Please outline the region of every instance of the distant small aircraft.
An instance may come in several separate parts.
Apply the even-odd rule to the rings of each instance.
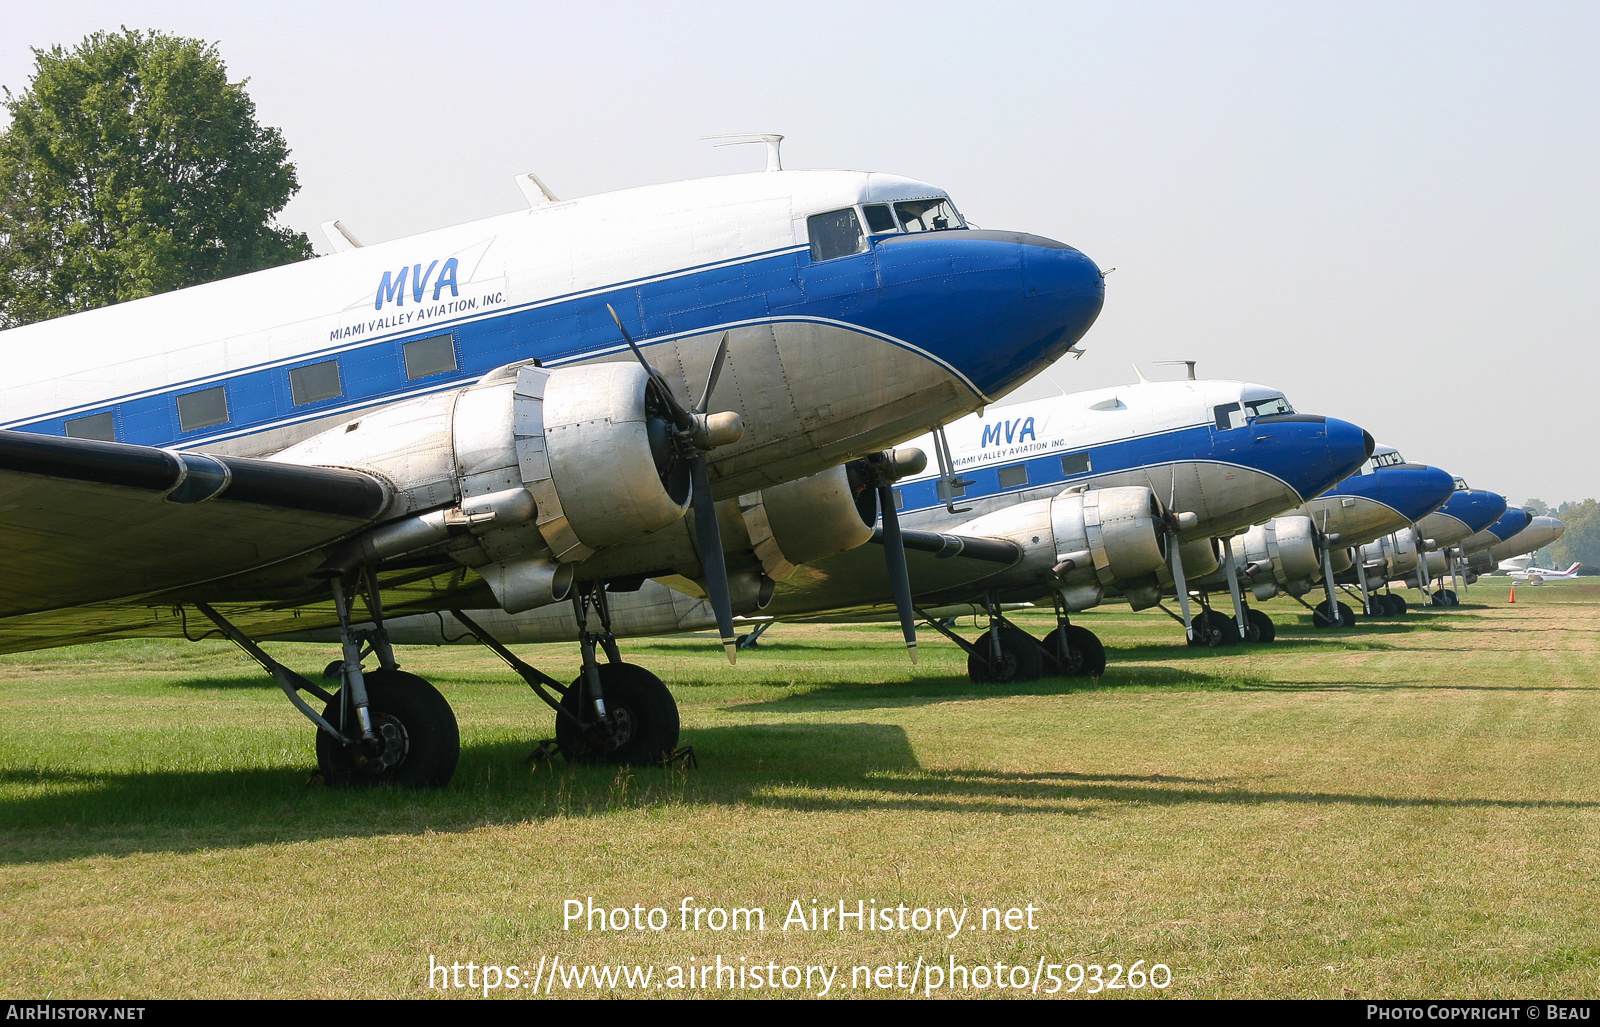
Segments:
[[[1559,570],[1528,567],[1517,569],[1509,569],[1502,563],[1502,569],[1507,569],[1509,577],[1518,580],[1525,581],[1530,585],[1540,585],[1547,581],[1570,579],[1576,577],[1581,564],[1576,562],[1564,571]]]

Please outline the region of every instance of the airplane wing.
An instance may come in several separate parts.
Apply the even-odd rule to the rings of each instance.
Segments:
[[[790,580],[778,583],[772,603],[762,613],[787,620],[822,620],[886,606],[886,602],[861,604],[861,595],[890,595],[888,579],[881,553],[864,546],[801,566]],[[961,593],[975,583],[1016,565],[1025,555],[1021,546],[1007,539],[907,530],[903,534],[913,594],[918,604],[935,605],[949,593]],[[882,534],[879,528],[872,539],[881,544]]]
[[[13,618],[91,604],[123,602],[214,582],[311,554],[318,548],[377,520],[391,501],[391,488],[372,476],[351,470],[183,452],[110,442],[0,430],[0,626]]]

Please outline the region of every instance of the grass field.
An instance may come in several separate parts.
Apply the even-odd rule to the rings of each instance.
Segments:
[[[668,967],[712,963],[840,966],[833,997],[880,993],[849,985],[853,967],[904,964],[1166,964],[1171,986],[1101,994],[1206,997],[1592,996],[1600,992],[1600,774],[1600,585],[1578,582],[1522,589],[1508,606],[1507,583],[1475,585],[1468,605],[1327,634],[1284,599],[1263,606],[1280,624],[1275,645],[1193,652],[1160,613],[1093,612],[1078,619],[1106,640],[1111,668],[1098,682],[973,687],[956,648],[931,636],[914,671],[886,627],[780,626],[731,670],[712,641],[690,638],[625,644],[624,651],[672,684],[699,770],[627,771],[524,761],[553,718],[486,653],[474,648],[406,649],[401,662],[445,691],[462,725],[463,756],[454,784],[442,793],[334,792],[313,783],[312,731],[252,665],[225,643],[122,642],[0,658],[0,993],[10,997],[412,997],[470,992],[429,986],[429,960],[533,968],[541,958]],[[780,931],[792,901],[825,903],[1036,909],[1033,931]],[[563,931],[563,900],[590,897],[603,906],[670,910],[667,931]],[[687,895],[700,907],[762,907],[765,932],[679,931],[679,906]],[[273,651],[307,673],[332,658],[329,648],[280,644]],[[575,673],[575,646],[524,650],[559,678]],[[687,986],[647,995],[774,993]]]

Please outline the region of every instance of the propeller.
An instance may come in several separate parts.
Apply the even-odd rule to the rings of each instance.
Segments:
[[[909,657],[914,666],[918,661],[915,614],[905,552],[904,538],[899,522],[893,487],[894,482],[905,476],[918,473],[926,467],[926,455],[919,450],[880,452],[864,458],[858,464],[865,485],[874,489],[883,524],[882,540],[890,583]]]
[[[725,331],[712,362],[702,394],[693,409],[686,410],[675,397],[662,374],[649,363],[627,331],[612,305],[606,307],[626,343],[644,368],[673,421],[675,446],[689,467],[691,478],[691,498],[696,544],[704,571],[707,596],[715,615],[721,640],[730,663],[736,663],[736,640],[725,556],[710,483],[706,454],[714,448],[736,442],[744,433],[743,421],[735,411],[708,414],[709,404],[726,358],[729,336]]]

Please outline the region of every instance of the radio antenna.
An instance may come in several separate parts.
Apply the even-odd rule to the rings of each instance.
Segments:
[[[729,141],[713,143],[716,147],[749,144],[764,142],[767,148],[767,161],[765,170],[769,172],[782,171],[780,152],[781,143],[785,137],[780,134],[758,133],[736,133],[701,137],[702,140],[715,140],[720,139]]]

